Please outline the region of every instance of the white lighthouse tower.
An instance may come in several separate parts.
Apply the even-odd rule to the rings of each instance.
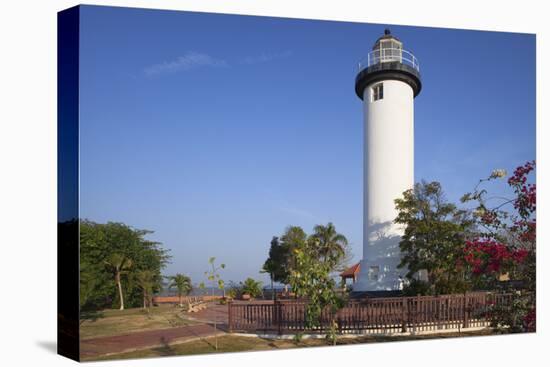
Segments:
[[[386,29],[383,36],[377,40],[364,62],[359,63],[359,69],[355,83],[355,90],[358,97],[363,100],[364,114],[364,207],[363,230],[363,257],[361,261],[359,278],[353,288],[354,292],[390,291],[400,289],[406,269],[397,269],[400,259],[399,241],[404,230],[392,222],[397,216],[394,200],[402,196],[404,191],[413,187],[414,181],[414,99],[421,91],[421,83],[418,62],[413,54],[403,49],[403,44]]]

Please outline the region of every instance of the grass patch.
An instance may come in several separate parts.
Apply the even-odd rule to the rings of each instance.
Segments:
[[[139,308],[120,310],[105,310],[91,314],[86,314],[82,315],[80,330],[80,335],[82,339],[87,339],[105,336],[111,336],[140,331],[151,330],[191,325],[197,323],[192,321],[183,319],[180,315],[182,315],[183,309],[169,305],[164,305],[157,307],[152,307],[149,311]]]
[[[274,350],[295,348],[327,346],[330,345],[325,339],[304,339],[299,342],[295,342],[291,340],[275,340],[233,335],[225,335],[218,338],[218,350],[214,350],[214,338],[208,338],[180,344],[170,345],[166,344],[161,347],[95,358],[93,360],[129,359],[153,357],[202,354],[235,352],[269,350]],[[354,338],[339,338],[337,345],[348,345],[381,342],[449,338],[472,336],[491,335],[494,333],[490,330],[483,330],[479,331],[471,332],[408,336],[365,336]]]

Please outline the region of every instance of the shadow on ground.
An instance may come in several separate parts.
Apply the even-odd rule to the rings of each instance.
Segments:
[[[37,341],[36,343],[38,346],[51,353],[57,354],[57,342],[53,341]]]
[[[98,319],[103,318],[105,317],[103,312],[101,311],[81,311],[80,316],[80,324],[82,325],[83,322],[88,321],[95,321]]]
[[[163,356],[172,356],[176,355],[176,354],[175,350],[171,347],[166,339],[167,338],[161,337],[160,341],[161,345],[161,346],[151,349],[160,355]]]

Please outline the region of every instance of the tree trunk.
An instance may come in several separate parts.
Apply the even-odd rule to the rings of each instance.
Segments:
[[[115,275],[115,278],[117,285],[119,293],[120,302],[120,306],[119,310],[124,310],[123,291],[122,293],[121,279],[120,274],[118,271]]]
[[[143,290],[143,308],[146,309],[147,307],[147,295],[145,290]]]
[[[271,283],[272,299],[275,300],[275,295],[273,281],[273,276],[271,273],[270,279]]]
[[[182,303],[182,294],[183,293],[179,292],[179,307],[181,308],[183,306]]]

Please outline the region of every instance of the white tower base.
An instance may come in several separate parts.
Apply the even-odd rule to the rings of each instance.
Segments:
[[[369,58],[368,68],[361,69],[356,79],[356,93],[363,100],[364,112],[364,188],[363,255],[358,280],[353,287],[353,292],[390,291],[402,289],[404,276],[408,269],[398,269],[401,258],[399,244],[404,229],[394,223],[397,213],[394,200],[403,196],[403,192],[412,188],[414,184],[414,99],[421,87],[417,61],[411,53],[412,63],[408,63],[400,42],[388,33],[378,40]]]

